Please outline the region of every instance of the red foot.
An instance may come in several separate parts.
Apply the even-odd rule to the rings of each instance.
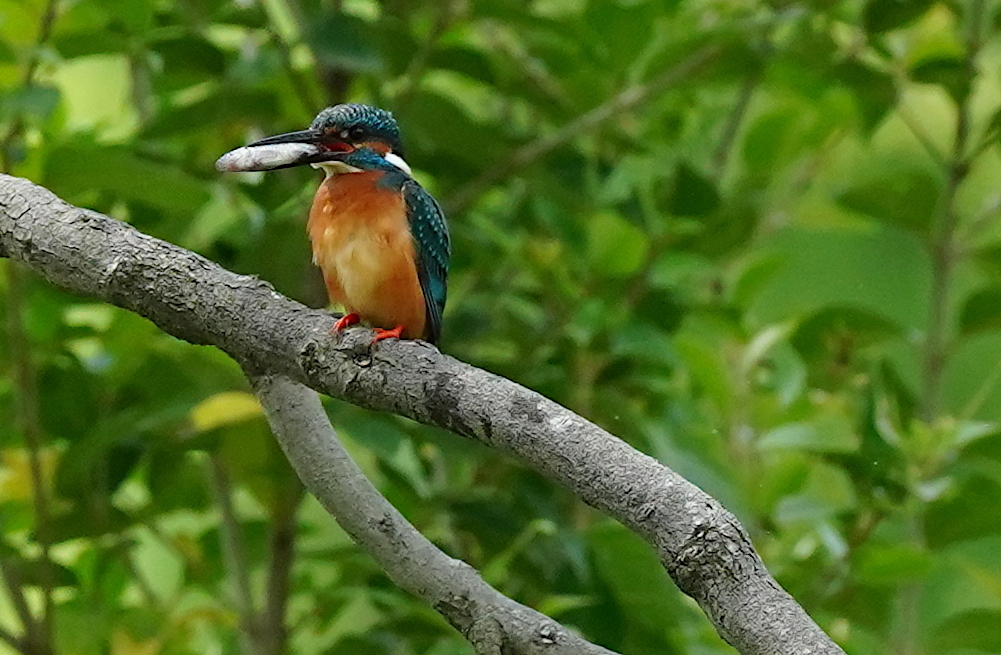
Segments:
[[[330,330],[330,334],[338,334],[346,328],[359,323],[360,319],[359,315],[355,313],[348,313],[337,320]]]
[[[373,344],[382,340],[391,338],[400,339],[402,334],[403,326],[397,326],[397,327],[389,330],[378,328],[375,331],[375,335],[372,341]]]

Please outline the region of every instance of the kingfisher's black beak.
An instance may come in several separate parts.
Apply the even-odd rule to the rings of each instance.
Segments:
[[[332,143],[325,141],[323,133],[317,130],[309,129],[300,131],[270,136],[224,154],[216,161],[216,170],[228,172],[255,171],[266,171],[334,160],[338,156],[353,149],[349,144],[336,142]]]
[[[270,136],[251,143],[247,147],[252,147],[291,143],[319,144],[322,138],[322,134],[319,130],[309,129]]]

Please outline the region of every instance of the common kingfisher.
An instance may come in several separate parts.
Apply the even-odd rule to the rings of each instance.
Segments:
[[[389,111],[362,104],[341,104],[321,110],[307,130],[267,137],[222,155],[215,164],[219,171],[265,171],[308,164],[325,172],[325,177],[314,197],[307,226],[315,264],[321,269],[330,300],[343,306],[347,313],[335,323],[332,333],[364,320],[376,329],[375,341],[387,338],[423,339],[434,344],[440,338],[450,251],[450,238],[441,206],[414,178],[403,157],[399,126]]]

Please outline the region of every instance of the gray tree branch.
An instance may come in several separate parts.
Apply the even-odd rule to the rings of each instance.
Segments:
[[[282,376],[251,374],[251,382],[265,409],[268,420],[282,448],[305,485],[351,537],[378,562],[397,585],[430,604],[467,638],[481,655],[509,652],[527,655],[602,655],[613,655],[610,651],[585,641],[551,619],[506,597],[483,581],[472,567],[445,554],[413,527],[371,484],[340,443],[315,392]]]
[[[193,253],[143,234],[127,225],[91,211],[69,206],[45,189],[18,178],[0,177],[0,254],[20,260],[55,285],[135,311],[178,338],[223,349],[249,371],[287,377],[316,390],[366,408],[392,412],[447,429],[513,455],[644,537],[655,549],[664,567],[682,590],[698,602],[723,638],[745,655],[844,653],[767,572],[740,523],[718,502],[668,468],[567,409],[519,385],[451,358],[420,341],[385,341],[371,347],[371,330],[350,329],[339,339],[329,336],[332,317],[289,300],[258,279],[234,274]]]

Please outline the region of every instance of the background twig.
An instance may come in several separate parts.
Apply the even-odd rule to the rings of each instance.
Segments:
[[[563,144],[596,128],[626,111],[632,109],[713,61],[720,53],[720,47],[710,44],[690,55],[647,83],[631,85],[613,97],[550,134],[515,150],[498,163],[488,167],[478,176],[446,198],[443,203],[446,213],[452,215],[460,213],[468,207],[492,185],[514,173]]]

